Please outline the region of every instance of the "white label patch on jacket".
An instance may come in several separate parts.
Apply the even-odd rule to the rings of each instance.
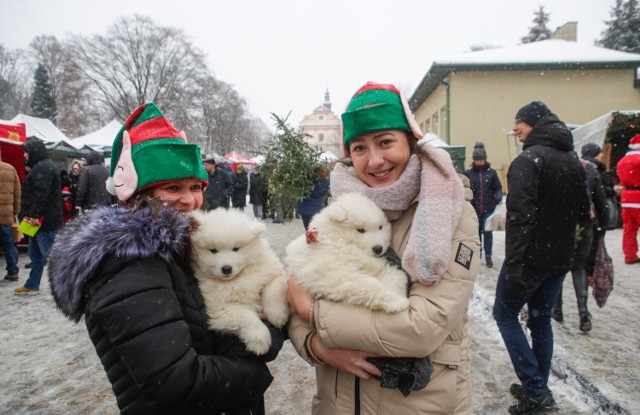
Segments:
[[[455,262],[466,268],[468,270],[470,269],[471,261],[472,261],[473,253],[472,249],[460,242],[459,244],[455,258]]]

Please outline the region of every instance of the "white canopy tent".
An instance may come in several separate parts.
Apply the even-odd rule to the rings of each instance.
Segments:
[[[640,110],[625,110],[623,111],[613,111],[605,114],[577,128],[572,131],[574,142],[574,149],[578,152],[586,143],[593,143],[598,145],[602,148],[604,148],[605,140],[607,136],[607,132],[610,126],[612,115],[616,113],[629,115],[636,114],[640,114]]]
[[[48,119],[34,117],[23,114],[19,114],[10,121],[13,123],[20,123],[25,124],[26,130],[26,137],[30,138],[34,137],[44,142],[51,155],[55,155],[65,157],[81,157],[94,149],[87,146],[76,144],[63,133]]]
[[[88,134],[78,137],[72,139],[72,142],[80,146],[88,146],[99,152],[106,153],[110,153],[114,140],[116,136],[122,128],[122,124],[115,120],[112,121],[98,130]]]

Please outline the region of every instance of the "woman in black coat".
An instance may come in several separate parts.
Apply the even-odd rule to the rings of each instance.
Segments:
[[[246,205],[246,199],[248,187],[249,185],[247,173],[245,170],[244,166],[240,164],[236,168],[234,176],[234,180],[232,196],[232,206],[241,210],[243,210]]]
[[[125,414],[222,414],[264,414],[263,394],[273,379],[265,363],[275,358],[284,338],[279,331],[272,329],[272,348],[262,357],[250,354],[236,336],[210,331],[202,295],[189,263],[189,235],[191,223],[187,213],[201,207],[207,175],[200,160],[200,150],[196,145],[188,144],[163,116],[168,129],[155,137],[171,137],[173,133],[177,139],[144,139],[146,134],[153,134],[159,111],[152,104],[145,104],[132,115],[116,138],[110,174],[113,186],[108,186],[118,197],[124,206],[98,208],[69,223],[52,249],[49,264],[50,285],[56,304],[69,319],[77,322],[84,317],[89,334],[111,383],[120,411]],[[144,140],[144,149],[136,150],[136,143]],[[134,125],[136,135],[127,133]],[[150,129],[146,131],[145,122],[150,122]]]

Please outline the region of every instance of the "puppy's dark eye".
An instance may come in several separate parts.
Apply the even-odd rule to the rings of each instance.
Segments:
[[[356,230],[360,233],[365,233],[365,229],[363,228],[359,228]]]
[[[240,248],[239,247],[235,247],[231,250],[234,252],[236,252],[240,250]]]
[[[210,251],[211,253],[215,254],[219,251],[218,250],[214,248],[215,249],[210,249]]]
[[[382,224],[380,227],[379,225],[379,230],[382,230],[383,228]]]

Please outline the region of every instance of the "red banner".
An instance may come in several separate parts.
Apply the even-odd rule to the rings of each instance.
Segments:
[[[21,123],[16,125],[6,124],[0,124],[0,138],[4,138],[10,140],[22,142],[26,142],[26,128],[25,124]]]

